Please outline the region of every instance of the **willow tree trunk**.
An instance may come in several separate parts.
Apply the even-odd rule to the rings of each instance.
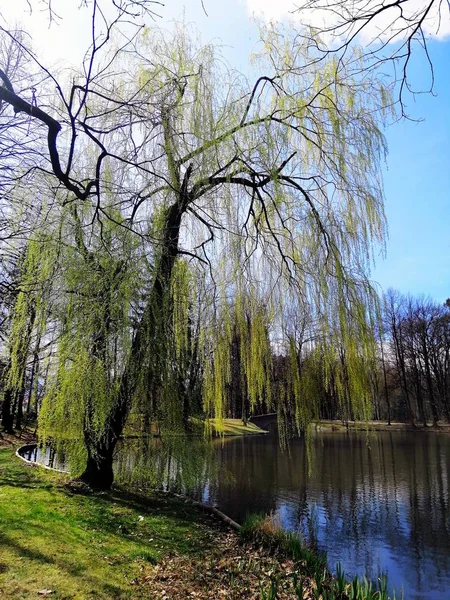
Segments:
[[[8,387],[4,393],[4,398],[2,406],[2,426],[5,432],[10,434],[14,434],[13,424],[14,416],[12,412],[12,390]]]
[[[161,334],[161,321],[164,317],[163,310],[163,304],[169,298],[172,272],[178,252],[179,233],[181,220],[187,205],[186,199],[181,195],[179,200],[168,209],[166,215],[164,233],[161,245],[161,253],[156,277],[140,322],[137,327],[132,343],[128,360],[120,381],[119,389],[116,400],[107,417],[105,429],[101,436],[91,434],[89,430],[85,431],[85,442],[88,455],[86,467],[79,479],[94,489],[109,489],[114,481],[113,466],[113,459],[115,448],[124,428],[133,400],[142,366],[145,360],[145,354],[152,346],[152,339]],[[162,323],[163,328],[168,324]]]

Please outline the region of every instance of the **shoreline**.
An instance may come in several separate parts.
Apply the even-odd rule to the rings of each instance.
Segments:
[[[350,589],[367,590],[368,581],[348,578],[341,570],[334,574],[326,567],[326,558],[303,544],[297,535],[284,531],[273,516],[251,518],[241,527],[218,510],[175,494],[149,490],[145,492],[117,485],[107,492],[96,493],[70,486],[69,474],[47,469],[39,469],[36,462],[31,465],[15,455],[16,448],[0,449],[0,481],[2,493],[2,519],[0,523],[0,542],[3,546],[0,562],[0,595],[27,600],[40,596],[63,600],[144,600],[151,596],[155,600],[184,600],[191,597],[201,600],[224,597],[231,600],[273,598],[281,600],[312,600],[319,588],[328,599],[348,600]],[[369,600],[388,600],[387,592],[379,595],[386,584],[384,579],[379,579],[371,585],[371,593],[359,597]]]
[[[413,425],[411,423],[393,422],[389,425],[384,421],[349,421],[348,424],[341,421],[322,420],[312,423],[311,427],[318,431],[330,431],[338,433],[352,431],[366,431],[370,432],[375,431],[398,432],[406,431],[411,432],[450,433],[450,424],[446,423],[440,423],[436,428],[431,424],[426,427],[417,424]]]

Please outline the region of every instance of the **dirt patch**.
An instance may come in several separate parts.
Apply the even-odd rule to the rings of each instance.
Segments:
[[[36,436],[34,432],[29,430],[22,430],[24,431],[13,434],[9,434],[4,432],[0,432],[0,448],[14,448],[23,445],[36,442]]]
[[[301,575],[303,565],[288,559],[278,558],[264,549],[242,542],[237,534],[230,532],[217,534],[217,543],[214,548],[201,558],[174,556],[165,558],[156,565],[141,565],[141,576],[133,580],[132,585],[148,589],[155,600],[217,599],[224,598],[231,600],[245,599],[250,600],[258,600],[262,597],[276,597],[268,595],[270,588],[276,586],[278,600],[298,600],[299,586],[303,585],[303,599],[314,598],[313,585],[310,579]]]

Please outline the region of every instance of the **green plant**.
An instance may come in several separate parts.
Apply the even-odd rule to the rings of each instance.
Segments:
[[[374,595],[374,600],[388,600],[389,596],[388,597],[388,592],[387,575],[384,573],[382,573],[378,576],[377,581],[377,585],[378,589],[376,593]]]
[[[246,540],[267,548],[274,553],[281,553],[290,558],[301,563],[302,572],[311,578],[314,583],[311,591],[315,600],[396,600],[395,591],[391,599],[388,593],[388,583],[386,574],[380,574],[375,582],[365,577],[361,579],[355,577],[349,582],[340,562],[336,565],[336,573],[334,578],[327,567],[326,556],[305,546],[299,536],[292,532],[284,531],[276,515],[251,514],[247,516],[242,526],[241,536]],[[295,571],[292,575],[292,587],[297,600],[303,600],[305,588],[304,580]],[[266,590],[260,581],[261,600],[276,599],[279,583],[278,579],[271,579],[270,587]]]
[[[293,582],[294,593],[295,593],[298,600],[303,600],[304,594],[304,583],[302,578],[299,578],[298,574],[294,572],[292,576]]]
[[[343,595],[345,591],[347,586],[347,582],[345,573],[342,568],[341,562],[338,562],[336,568],[336,573],[335,578],[333,581],[333,589],[336,595]]]
[[[267,516],[259,514],[253,514],[247,516],[242,526],[241,533],[244,539],[252,541],[276,552],[281,552],[294,560],[302,562],[306,573],[310,575],[326,569],[326,558],[324,554],[317,552],[306,547],[298,535],[293,532],[287,532],[282,527],[276,516],[272,514]]]
[[[278,596],[278,592],[279,582],[278,577],[271,577],[269,586],[266,592],[263,582],[259,582],[260,590],[260,600],[275,600]]]

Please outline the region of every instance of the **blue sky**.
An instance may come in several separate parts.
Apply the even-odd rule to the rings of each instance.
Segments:
[[[450,296],[450,110],[450,19],[445,19],[438,39],[432,37],[429,46],[435,72],[435,96],[428,94],[407,98],[409,114],[421,122],[405,121],[392,125],[386,130],[389,152],[385,176],[386,210],[389,228],[385,260],[379,255],[371,277],[384,288],[393,287],[404,293],[429,295],[440,303]],[[260,18],[286,18],[294,0],[203,0],[208,16],[204,13],[201,0],[168,0],[165,6],[157,7],[160,17],[155,20],[161,26],[169,28],[171,19],[184,17],[185,21],[195,23],[205,43],[214,40],[223,44],[223,53],[232,66],[244,72],[247,68],[249,55],[257,39],[256,28],[251,20],[252,10],[267,11]],[[49,60],[55,61],[55,48],[75,62],[77,50],[86,47],[83,41],[82,13],[88,11],[76,11],[77,0],[52,0],[57,12],[68,12],[61,26],[49,28],[44,15],[35,12],[32,19],[27,19],[23,11],[26,6],[25,0],[18,0],[12,7],[1,9],[5,16],[20,18],[27,29],[33,28],[35,44]],[[429,69],[420,53],[415,52],[411,70],[411,80],[418,86],[426,87],[429,76]],[[420,5],[421,0],[408,0],[408,6]]]
[[[435,73],[435,96],[424,94],[408,99],[410,114],[416,118],[423,118],[422,122],[405,121],[389,127],[386,133],[389,146],[389,153],[385,178],[386,210],[389,227],[389,238],[387,246],[387,258],[383,261],[379,260],[373,276],[384,288],[393,287],[405,293],[429,295],[437,301],[442,302],[450,296],[450,95],[450,41],[433,41],[430,46]],[[428,71],[422,60],[418,62],[411,75],[418,81]]]

